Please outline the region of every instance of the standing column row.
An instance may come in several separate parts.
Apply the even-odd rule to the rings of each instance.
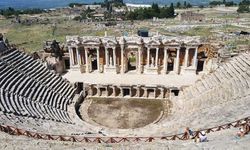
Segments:
[[[162,73],[167,73],[168,69],[168,62],[169,56],[171,61],[173,60],[173,71],[179,74],[180,70],[180,60],[184,57],[179,55],[183,54],[180,51],[182,47],[171,47],[176,49],[176,58],[173,58],[173,57],[171,53],[174,53],[174,50],[171,51],[170,47],[164,47],[163,51],[160,51],[160,48],[153,48],[147,47],[147,56],[146,61],[147,61],[146,65],[148,69],[145,68],[148,73],[152,73],[156,72],[156,69]],[[86,72],[90,72],[91,70],[91,59],[93,59],[92,55],[89,55],[93,53],[92,50],[94,49],[90,49],[86,47],[84,49],[82,48],[78,49],[78,47],[69,47],[70,56],[70,65],[74,67],[78,67],[85,64],[86,66]],[[117,59],[116,60],[117,55],[116,49],[115,47],[109,48],[105,47],[104,51],[105,51],[105,64],[109,71],[114,71],[119,72],[117,67],[116,70],[113,68],[118,66],[116,65],[118,64],[120,65],[120,69],[119,69],[121,73],[124,73],[126,69],[125,66],[127,62],[125,62],[125,60],[127,56],[125,52],[124,45],[122,45],[121,48],[121,52],[117,54],[120,54],[121,54],[119,58],[120,61],[117,63]],[[183,67],[184,66],[185,68],[189,66],[192,62],[192,66],[194,69],[197,67],[197,63],[198,47],[194,48],[187,47],[185,50],[184,63]],[[144,67],[142,63],[144,62],[143,53],[143,47],[138,47],[137,55],[136,60],[137,69],[138,73],[142,73],[145,71],[143,67]],[[101,58],[99,48],[95,48],[96,49],[97,69],[99,73],[100,71],[100,56]],[[190,54],[194,56],[191,62],[190,61],[192,56],[189,56]],[[84,52],[80,50],[84,50],[85,56],[83,56],[82,52]],[[83,57],[85,57],[85,61],[83,61]],[[163,58],[163,62],[159,61],[160,60],[162,60]],[[164,52],[164,56],[160,56],[163,54]],[[168,52],[169,49],[169,54]]]

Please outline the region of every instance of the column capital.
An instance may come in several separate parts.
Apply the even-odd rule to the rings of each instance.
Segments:
[[[164,46],[164,50],[167,50],[171,47],[166,46],[165,48]]]

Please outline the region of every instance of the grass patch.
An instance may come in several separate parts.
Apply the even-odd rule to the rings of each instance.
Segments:
[[[207,37],[212,35],[211,31],[212,29],[213,28],[201,27],[197,27],[193,28],[181,34],[183,35],[192,36],[196,36]]]

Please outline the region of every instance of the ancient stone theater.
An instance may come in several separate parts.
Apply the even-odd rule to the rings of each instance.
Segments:
[[[51,142],[92,143],[103,143],[107,144],[118,143],[162,142],[166,143],[170,140],[190,140],[204,133],[208,133],[208,138],[217,139],[229,128],[238,127],[244,128],[246,135],[249,131],[250,101],[250,55],[249,50],[243,51],[233,55],[223,55],[223,46],[204,42],[198,37],[176,37],[164,36],[142,37],[137,36],[131,37],[112,37],[66,36],[65,49],[61,50],[59,44],[54,41],[46,46],[52,49],[44,51],[44,58],[38,55],[30,55],[6,43],[4,38],[0,38],[0,130],[11,135],[20,135],[12,137]],[[188,127],[194,131],[192,136],[184,130]],[[59,65],[52,66],[48,60],[52,60]],[[48,57],[51,51],[53,59]]]

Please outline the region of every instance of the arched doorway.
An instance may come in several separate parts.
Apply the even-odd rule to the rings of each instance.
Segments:
[[[98,62],[97,58],[98,60],[97,53],[97,49],[89,49],[88,57],[90,62],[89,65],[90,63],[90,72],[93,72],[98,70]]]
[[[174,66],[175,60],[177,56],[177,52],[175,48],[173,49],[168,49],[167,53],[168,57],[167,62],[167,72],[175,71],[174,70]]]
[[[128,49],[125,55],[126,56],[125,58],[126,70],[124,71],[129,72],[136,72],[138,68],[137,69],[138,65],[138,53],[137,51],[133,49],[129,49],[129,51]]]
[[[198,53],[198,61],[197,68],[196,72],[198,73],[203,71],[205,62],[206,62],[207,57],[204,51],[202,51]]]

